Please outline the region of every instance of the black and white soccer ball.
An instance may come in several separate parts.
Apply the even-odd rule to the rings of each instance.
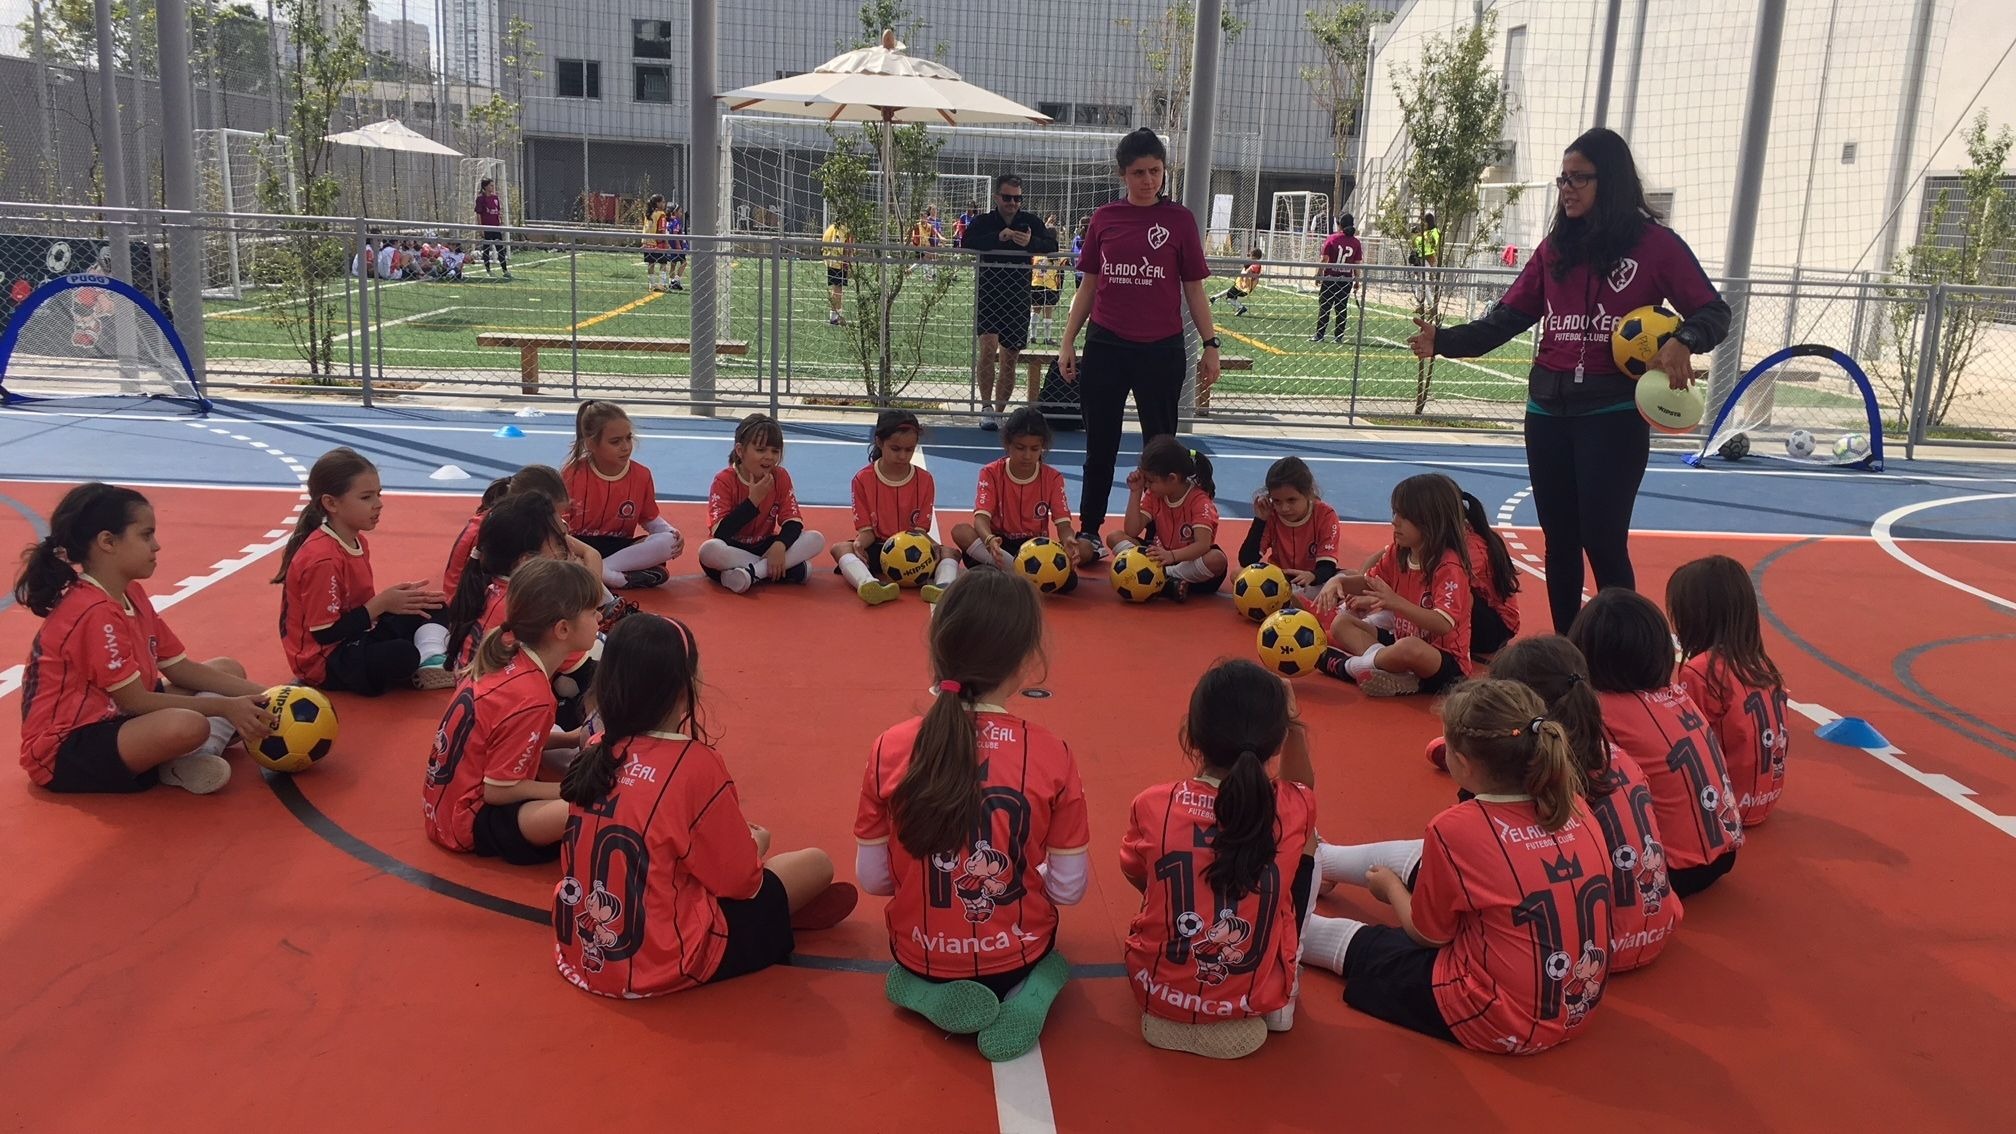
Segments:
[[[1557,950],[1548,955],[1544,963],[1544,971],[1549,979],[1557,982],[1565,979],[1572,968],[1572,960],[1566,951]]]
[[[1738,461],[1748,456],[1751,451],[1751,443],[1746,433],[1737,433],[1726,440],[1718,449],[1718,453],[1724,460],[1732,462]]]
[[[1635,848],[1628,844],[1621,844],[1614,849],[1612,857],[1613,863],[1617,868],[1628,872],[1635,870],[1638,860],[1638,856]]]
[[[1185,939],[1193,938],[1200,934],[1204,927],[1204,922],[1202,917],[1194,911],[1185,911],[1176,918],[1175,927],[1178,934]]]
[[[582,887],[578,879],[572,876],[563,877],[556,891],[560,901],[567,906],[575,906],[581,901],[583,894]]]
[[[59,277],[66,273],[73,259],[73,251],[68,241],[54,240],[49,245],[45,254],[45,266],[50,276]]]
[[[1718,810],[1721,802],[1721,794],[1714,786],[1706,786],[1701,789],[1700,796],[1701,805],[1703,810],[1711,813]]]

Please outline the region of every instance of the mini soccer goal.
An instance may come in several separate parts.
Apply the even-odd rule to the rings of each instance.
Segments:
[[[255,284],[261,253],[272,246],[277,237],[248,230],[234,214],[271,212],[276,205],[297,212],[300,203],[287,136],[220,128],[192,132],[202,210],[224,215],[222,219],[205,226],[203,236],[206,269],[205,292],[238,299]]]
[[[42,403],[95,403],[99,398],[154,399],[184,405],[196,413],[207,413],[211,403],[203,396],[184,346],[166,317],[146,296],[121,280],[99,275],[75,274],[48,280],[17,307],[0,338],[0,405],[11,407]]]
[[[1309,269],[1278,267],[1267,270],[1267,280],[1278,286],[1292,286],[1302,291],[1316,290],[1321,249],[1330,232],[1330,195],[1322,192],[1297,191],[1273,193],[1269,227],[1258,235],[1265,260],[1296,264],[1309,263]]]
[[[1747,459],[1771,459],[1809,465],[1883,470],[1882,422],[1875,393],[1865,373],[1851,357],[1835,348],[1811,343],[1787,347],[1754,365],[1739,379],[1718,412],[1700,451],[1684,458],[1689,465],[1700,467],[1711,455],[1732,462]]]

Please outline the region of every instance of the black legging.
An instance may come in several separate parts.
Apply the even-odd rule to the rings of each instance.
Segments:
[[[1649,460],[1650,429],[1629,405],[1621,411],[1559,416],[1528,412],[1525,419],[1525,442],[1534,502],[1544,537],[1548,596],[1555,630],[1564,635],[1581,608],[1585,553],[1598,587],[1635,588],[1635,576],[1629,556],[1628,535],[1635,499]]]
[[[1348,315],[1350,297],[1355,281],[1350,278],[1333,278],[1325,277],[1319,281],[1319,305],[1315,335],[1323,338],[1329,326],[1331,315],[1334,309],[1336,330],[1339,336],[1343,335]]]
[[[1148,343],[1130,343],[1096,329],[1088,337],[1078,370],[1078,384],[1085,432],[1086,452],[1082,473],[1080,531],[1095,539],[1106,519],[1127,399],[1132,393],[1144,441],[1160,435],[1175,434],[1187,358],[1181,336]]]

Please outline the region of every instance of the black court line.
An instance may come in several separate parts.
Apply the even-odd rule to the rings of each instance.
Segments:
[[[1893,673],[1905,687],[1917,696],[1975,727],[1992,733],[2016,744],[2016,734],[1975,716],[1930,692],[1915,676],[1915,666],[1923,656],[1933,651],[1949,647],[1983,642],[2016,640],[2016,634],[2001,633],[1957,637],[1928,643],[1909,649],[1898,655],[1893,664]]]
[[[268,787],[289,813],[310,831],[341,852],[385,874],[428,891],[491,912],[545,927],[551,926],[551,911],[484,892],[439,876],[404,861],[350,833],[307,798],[292,775],[267,770],[262,773]],[[865,973],[882,977],[892,967],[890,962],[855,958],[820,956],[794,952],[788,961],[789,966],[816,970]],[[1071,965],[1071,976],[1076,979],[1125,978],[1124,963]]]

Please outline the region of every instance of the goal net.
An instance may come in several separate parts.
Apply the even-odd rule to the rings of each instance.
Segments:
[[[1875,395],[1866,375],[1851,357],[1831,347],[1806,343],[1781,350],[1753,366],[1737,381],[1717,413],[1701,449],[1686,460],[1697,467],[1708,462],[1766,459],[1810,465],[1883,469],[1882,423]]]
[[[286,136],[220,128],[193,131],[198,180],[199,210],[215,214],[270,213],[269,204],[284,204],[289,211],[298,211],[299,200]],[[242,228],[235,216],[226,216],[207,225],[203,234],[206,294],[239,298],[255,284],[260,250],[271,238]]]
[[[1322,247],[1329,234],[1330,218],[1329,194],[1322,192],[1277,192],[1273,195],[1268,228],[1259,233],[1259,244],[1267,261],[1310,265],[1306,268],[1274,267],[1265,274],[1267,281],[1276,286],[1290,286],[1307,293],[1317,289],[1318,264]]]
[[[181,402],[200,414],[209,410],[179,337],[158,307],[127,283],[107,276],[78,274],[50,279],[17,307],[0,338],[0,404],[11,406],[37,402],[79,402],[108,397],[160,399]]]

